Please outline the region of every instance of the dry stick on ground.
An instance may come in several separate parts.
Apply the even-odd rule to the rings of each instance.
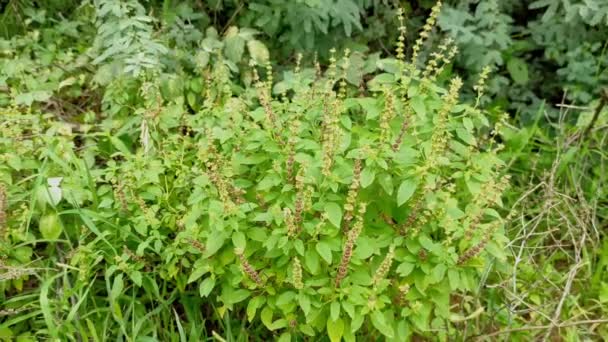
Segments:
[[[576,195],[570,196],[566,193],[561,193],[560,186],[563,180],[558,174],[558,168],[563,165],[562,154],[583,135],[579,132],[572,138],[566,140],[557,147],[557,155],[550,170],[537,185],[537,178],[531,177],[530,189],[518,199],[512,208],[538,206],[539,210],[531,217],[521,216],[521,227],[516,237],[507,246],[513,253],[516,259],[514,270],[510,277],[499,283],[488,287],[501,287],[515,302],[504,306],[516,317],[527,311],[535,312],[542,320],[546,320],[548,324],[535,325],[530,321],[528,326],[504,330],[484,335],[473,336],[479,339],[520,331],[532,330],[536,331],[547,330],[542,332],[546,341],[556,329],[587,324],[608,323],[608,320],[599,319],[595,320],[590,319],[574,322],[560,322],[559,319],[576,282],[581,280],[576,276],[584,264],[582,257],[583,249],[599,234],[593,232],[598,229],[595,223],[593,205],[586,201],[581,189],[576,184]],[[550,256],[545,255],[545,260],[552,259],[553,254],[565,254],[571,267],[566,276],[555,283],[551,276],[544,277],[545,283],[561,293],[558,302],[547,305],[534,305],[526,301],[529,294],[518,289],[518,266],[526,260],[534,261],[538,252],[544,248],[550,248]],[[551,222],[562,228],[536,232],[539,225]],[[533,247],[534,251],[530,253],[530,243],[538,234],[543,246]],[[563,127],[566,112],[572,108],[563,108],[558,127]],[[541,196],[542,201],[537,201],[534,195],[544,191],[545,196]],[[593,129],[594,119],[585,131]],[[608,104],[604,103],[595,113],[601,112],[602,107]],[[522,312],[520,305],[527,306]],[[549,307],[553,307],[549,313]]]

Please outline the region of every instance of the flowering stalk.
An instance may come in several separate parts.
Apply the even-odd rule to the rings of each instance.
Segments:
[[[301,265],[299,260],[296,256],[294,259],[293,266],[293,284],[296,289],[301,289],[303,288],[302,275],[302,270]]]
[[[0,238],[3,236],[7,226],[6,227],[7,219],[7,214],[6,214],[8,207],[7,192],[6,187],[4,184],[0,183]]]
[[[458,76],[452,79],[448,92],[444,97],[443,101],[443,105],[439,111],[431,139],[431,154],[429,162],[431,167],[435,166],[437,162],[437,158],[443,153],[448,142],[449,136],[449,132],[446,130],[450,112],[456,104],[458,100],[458,93],[462,85],[462,81]]]
[[[495,230],[498,229],[499,221],[495,221],[485,230],[484,235],[479,243],[472,247],[466,250],[458,259],[457,264],[461,265],[465,263],[482,252],[490,239]]]
[[[349,191],[347,195],[347,200],[344,206],[345,211],[343,221],[343,232],[347,232],[349,228],[349,225],[353,218],[354,210],[356,202],[360,187],[360,178],[361,174],[362,164],[360,159],[356,159],[354,164],[353,175]]]
[[[393,261],[394,255],[394,246],[389,247],[389,251],[384,259],[378,268],[372,280],[372,283],[375,288],[383,278],[384,279],[387,274],[389,271]]]
[[[385,101],[385,105],[380,120],[380,141],[381,147],[387,142],[390,135],[390,122],[394,115],[394,99],[392,93],[386,88],[384,89]]]
[[[486,81],[491,71],[491,67],[489,66],[485,66],[482,70],[482,71],[477,82],[473,88],[473,89],[477,94],[477,96],[475,106],[476,107],[478,106],[482,96],[483,96],[486,88]]]
[[[240,249],[235,249],[235,253],[240,260],[241,265],[245,274],[259,286],[263,285],[262,281],[258,273],[251,265],[245,257],[243,253],[244,251]]]
[[[189,238],[188,241],[192,247],[199,251],[201,254],[205,252],[205,246],[199,241],[195,239],[191,238]]]
[[[397,305],[401,305],[401,306],[405,304],[405,297],[408,293],[410,289],[410,286],[407,284],[403,284],[405,285],[400,285],[398,288],[398,294],[395,299],[394,301]]]
[[[441,1],[439,1],[432,7],[431,13],[427,19],[422,31],[420,33],[419,37],[416,41],[414,46],[412,50],[411,66],[412,70],[416,67],[416,63],[421,49],[425,41],[430,35],[430,33],[435,25],[438,16],[442,5]]]
[[[349,231],[347,240],[344,245],[342,258],[339,266],[338,271],[335,282],[335,287],[338,288],[341,282],[347,274],[348,270],[348,266],[352,257],[352,253],[355,245],[355,243],[363,228],[363,216],[366,210],[366,203],[360,203],[359,210],[356,218],[356,222],[351,230]]]
[[[398,29],[399,31],[399,35],[398,40],[396,46],[396,56],[399,62],[400,66],[402,66],[405,59],[405,41],[406,27],[404,23],[404,12],[402,8],[399,8],[397,12],[398,22],[399,20],[399,25]]]
[[[403,140],[403,138],[409,126],[410,122],[411,115],[411,111],[408,106],[408,109],[406,113],[408,115],[404,115],[404,118],[398,135],[395,141],[392,146],[392,151],[397,152]]]
[[[118,184],[114,186],[115,193],[115,197],[117,197],[119,201],[121,206],[121,210],[124,212],[128,212],[128,204],[126,198],[126,196],[124,190],[124,186],[122,183],[118,183]]]
[[[284,217],[286,223],[288,236],[291,237],[295,236],[299,231],[299,229],[295,222],[293,215],[290,209],[286,207],[283,211]]]
[[[293,169],[295,158],[295,145],[297,141],[298,137],[298,133],[300,125],[300,123],[298,120],[294,120],[291,124],[289,129],[290,135],[288,139],[287,147],[288,153],[287,151],[288,156],[286,168],[287,170],[287,178],[290,182],[293,177]]]

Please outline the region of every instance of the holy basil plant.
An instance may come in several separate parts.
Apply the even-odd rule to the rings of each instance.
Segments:
[[[154,185],[155,192],[145,192],[149,181],[127,182],[135,193],[144,191],[157,211],[152,219],[162,217],[168,209],[156,204],[168,195],[183,199],[178,208],[184,211],[175,240],[164,251],[162,277],[181,278],[189,286],[198,285],[201,296],[218,299],[220,313],[246,308],[247,320],[258,322],[288,340],[294,334],[327,334],[332,341],[352,340],[362,326],[401,341],[414,332],[422,334],[464,317],[451,314],[450,307],[478,288],[485,260],[491,256],[503,258],[503,221],[497,211],[508,179],[501,176],[501,162],[496,155],[495,128],[478,106],[459,103],[458,96],[462,83],[458,77],[452,78],[446,90],[437,85],[436,79],[455,52],[448,40],[419,70],[417,54],[409,61],[404,60],[402,44],[386,73],[376,75],[362,90],[347,89],[348,50],[340,60],[334,57],[327,71],[297,68],[288,73],[290,82],[273,83],[269,63],[265,68],[266,79],[258,75],[258,67],[252,68],[256,87],[234,97],[228,88],[212,97],[200,112],[182,117],[188,134],[179,134],[183,127],[163,129],[163,117],[145,117],[142,124],[154,133],[149,152],[131,157],[126,161],[150,169],[168,163],[165,151],[180,148],[182,152],[171,163],[182,169],[172,171],[170,192]],[[158,225],[138,231],[144,238],[163,228]],[[190,245],[186,256],[172,251]],[[481,97],[483,78],[475,88]]]

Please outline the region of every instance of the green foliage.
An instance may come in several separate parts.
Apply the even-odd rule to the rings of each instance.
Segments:
[[[14,66],[2,75],[8,91],[2,108],[0,181],[2,185],[2,310],[11,310],[11,319],[1,324],[14,336],[63,339],[77,331],[82,338],[170,338],[173,334],[199,336],[206,325],[198,306],[203,304],[217,323],[246,311],[247,322],[289,340],[295,336],[327,334],[332,341],[351,340],[363,329],[400,340],[446,326],[453,330],[450,296],[476,292],[486,259],[505,257],[500,248],[506,242],[498,209],[506,183],[496,151],[500,149],[489,132],[495,128],[482,108],[458,102],[461,80],[455,76],[446,90],[435,81],[448,61],[444,46],[422,71],[404,60],[382,60],[383,72],[371,74],[362,90],[347,83],[353,60],[347,50],[339,62],[333,54],[326,72],[300,62],[276,84],[266,50],[250,30],[232,28],[221,38],[208,29],[198,55],[197,75],[163,73],[162,54],[171,53],[156,48],[149,21],[135,4],[106,1],[96,7],[96,16],[101,22],[95,48],[105,46],[106,55],[66,70],[60,63],[71,64],[80,59],[68,50],[50,56],[48,63],[25,48],[16,49],[0,63]],[[251,86],[239,87],[230,78],[230,64],[242,60],[246,48],[252,59]],[[55,76],[45,84],[46,94],[24,102],[23,95],[37,91],[30,80],[40,80],[41,71]],[[100,87],[101,94],[73,108],[59,101],[73,103],[93,88]],[[115,26],[131,32],[141,39],[119,44],[122,34]],[[12,46],[32,45],[32,34],[6,42]],[[99,82],[112,65],[118,66],[117,79]],[[33,45],[44,52],[48,45],[42,42]]]
[[[556,337],[598,339],[608,334],[604,326],[608,300],[607,251],[603,229],[608,219],[605,172],[606,111],[578,104],[601,98],[599,83],[606,79],[606,6],[601,1],[454,1],[445,5],[438,23],[454,40],[435,38],[433,23],[438,11],[431,1],[411,1],[396,18],[391,2],[363,0],[319,1],[56,1],[10,1],[1,2],[0,77],[0,340],[80,339],[85,340],[331,340],[377,339],[381,340],[494,338],[500,336],[524,340]],[[535,108],[539,102],[561,100],[563,87],[576,106]],[[489,103],[513,111],[515,127],[497,110],[485,111],[480,106]],[[466,70],[466,86],[453,74]],[[502,196],[509,177],[513,186]],[[396,58],[390,57],[396,39]]]
[[[470,71],[480,70],[485,64],[498,71],[489,81],[488,94],[495,95],[493,99],[503,106],[519,112],[530,122],[543,100],[559,102],[564,96],[571,101],[588,103],[599,95],[600,90],[596,85],[606,81],[608,76],[605,36],[608,32],[608,4],[601,1],[549,1],[541,0],[532,2],[515,0],[503,1],[486,0],[457,1],[444,10],[439,20],[440,27],[448,32],[458,43],[462,51],[458,63]],[[547,107],[551,116],[557,115],[557,111]],[[474,7],[474,14],[469,14]]]

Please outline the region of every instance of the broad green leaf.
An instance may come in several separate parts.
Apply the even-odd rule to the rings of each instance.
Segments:
[[[412,272],[415,267],[416,266],[412,263],[404,262],[397,267],[396,272],[400,275],[404,277],[408,275]]]
[[[373,325],[378,331],[379,332],[388,338],[393,338],[394,336],[394,331],[392,327],[388,324],[387,323],[384,314],[380,311],[374,311],[371,315],[371,320]]]
[[[256,312],[259,307],[263,304],[265,300],[263,297],[259,296],[255,297],[248,301],[247,310],[246,308],[247,314],[247,318],[248,322],[251,322],[255,317]]]
[[[262,309],[261,314],[261,320],[264,325],[269,329],[270,329],[272,325],[272,322],[273,310],[267,305]]]
[[[310,298],[306,295],[302,293],[298,295],[298,302],[300,306],[300,307],[304,313],[305,317],[306,315],[307,317],[310,312],[311,307],[311,303]]]
[[[244,300],[249,296],[251,292],[247,290],[243,289],[239,289],[230,293],[230,294],[227,299],[227,303],[230,304],[235,304],[240,302]]]
[[[397,205],[400,206],[407,202],[412,196],[416,190],[418,184],[417,180],[413,179],[414,178],[410,178],[405,180],[404,180],[399,187],[397,194]]]
[[[329,220],[332,224],[338,228],[340,228],[341,224],[342,216],[342,210],[338,204],[333,202],[329,202],[325,204],[324,208]]]
[[[309,271],[314,275],[318,274],[318,273],[320,269],[320,264],[319,255],[313,250],[308,250],[306,251],[305,258],[305,263],[306,267],[308,267]]]
[[[200,284],[199,289],[199,293],[201,297],[207,297],[214,287],[216,281],[214,277],[208,277]]]
[[[379,175],[378,179],[379,183],[386,193],[390,196],[393,194],[394,189],[392,177],[389,173],[383,173]]]
[[[508,60],[507,65],[507,69],[512,78],[516,83],[520,85],[524,85],[528,83],[528,68],[526,62],[522,59],[513,57]]]
[[[339,318],[340,314],[340,302],[337,301],[333,301],[330,306],[330,318],[335,321]]]
[[[40,218],[39,223],[39,230],[43,238],[49,240],[54,240],[58,239],[61,234],[63,230],[61,221],[57,213],[52,212],[46,214]]]
[[[237,249],[244,250],[246,246],[246,238],[243,232],[237,231],[238,232],[234,232],[232,236],[232,240],[233,244]]]
[[[410,105],[415,112],[420,116],[424,117],[426,114],[426,109],[424,101],[424,98],[421,96],[415,96],[409,101]]]
[[[332,261],[332,254],[330,246],[327,242],[321,241],[319,241],[316,245],[316,250],[319,254],[326,262],[326,263],[331,265]]]
[[[366,167],[362,170],[361,177],[361,186],[362,188],[366,188],[373,183],[373,182],[375,178],[375,171],[370,167]]]
[[[142,283],[142,275],[140,271],[134,271],[129,273],[129,276],[133,282],[135,284],[140,287],[141,287]]]
[[[331,342],[339,342],[342,338],[344,330],[344,323],[341,318],[340,318],[336,320],[328,319],[327,322],[327,331]]]

